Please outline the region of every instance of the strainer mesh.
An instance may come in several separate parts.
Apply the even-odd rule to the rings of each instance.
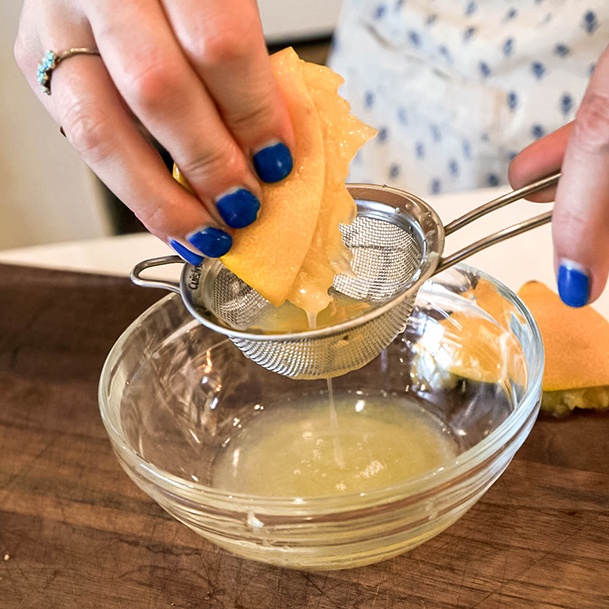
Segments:
[[[414,297],[402,301],[382,315],[346,331],[315,338],[295,340],[257,340],[234,338],[230,339],[248,357],[263,367],[280,374],[294,378],[303,379],[328,378],[338,376],[359,368],[371,361],[404,329],[413,305]]]
[[[351,265],[354,275],[337,275],[333,287],[338,291],[355,299],[373,302],[384,302],[401,293],[420,266],[422,255],[422,246],[412,233],[403,227],[375,217],[359,216],[349,225],[341,227],[344,241],[354,256]]]
[[[265,310],[272,306],[265,298],[242,281],[226,268],[222,266],[215,278],[211,292],[211,304],[212,310],[224,323],[237,330],[246,330],[252,326]]]
[[[247,357],[269,370],[295,378],[319,378],[336,376],[361,367],[376,357],[404,328],[414,301],[414,295],[397,299],[416,278],[424,252],[423,239],[411,225],[397,224],[377,215],[358,215],[353,223],[342,228],[344,241],[353,254],[352,266],[353,274],[343,274],[336,277],[333,289],[352,298],[364,301],[376,308],[394,299],[396,304],[376,316],[369,315],[358,324],[356,319],[348,328],[332,333],[325,329],[319,336],[309,333],[308,338],[298,338],[298,334],[265,336],[250,335],[246,338],[226,330],[227,335]],[[237,331],[247,331],[271,304],[222,266],[214,277],[212,285],[208,287],[205,305],[227,326]]]

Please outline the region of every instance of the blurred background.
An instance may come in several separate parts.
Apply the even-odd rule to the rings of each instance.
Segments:
[[[13,46],[21,5],[20,1],[8,0],[0,4],[0,141],[0,250],[52,243],[89,239],[140,231],[142,227],[128,209],[115,199],[85,166],[60,133],[59,129],[32,93],[13,59]],[[304,59],[324,64],[341,6],[341,0],[258,0],[265,34],[270,52],[292,44]]]

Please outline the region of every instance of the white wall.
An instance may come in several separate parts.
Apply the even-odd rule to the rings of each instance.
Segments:
[[[0,249],[105,236],[109,233],[109,225],[96,181],[60,133],[56,125],[33,94],[14,62],[13,46],[21,4],[18,0],[3,0],[0,4]]]
[[[267,42],[277,44],[287,41],[327,36],[331,34],[337,22],[343,0],[258,0],[259,9]]]

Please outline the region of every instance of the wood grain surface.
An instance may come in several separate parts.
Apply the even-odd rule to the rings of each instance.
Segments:
[[[0,265],[0,608],[9,609],[215,608],[220,609],[354,608],[485,609],[538,608],[600,609],[609,605],[609,415],[580,415],[561,421],[541,419],[505,474],[467,515],[444,533],[406,555],[361,569],[322,573],[283,570],[240,559],[220,550],[170,518],[126,477],[111,451],[97,409],[97,381],[107,351],[130,322],[164,293],[132,287],[128,280]]]

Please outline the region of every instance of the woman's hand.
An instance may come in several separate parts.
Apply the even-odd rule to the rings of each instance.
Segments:
[[[569,124],[529,146],[514,159],[510,168],[510,183],[517,188],[562,169],[562,176],[556,190],[540,193],[530,199],[549,202],[555,197],[552,227],[558,288],[563,301],[572,306],[581,306],[598,298],[606,284],[609,271],[609,47],[599,59],[573,123]]]
[[[221,256],[230,248],[232,231],[254,222],[259,208],[259,181],[278,182],[291,172],[293,136],[290,120],[271,71],[255,0],[58,0],[25,0],[15,50],[16,61],[41,101],[86,163],[139,218],[151,232],[170,243],[183,257],[196,264],[205,256]],[[37,81],[37,65],[47,50],[59,51],[80,47],[98,49],[102,57],[78,55],[65,60],[52,72],[52,95],[43,94]],[[196,194],[191,194],[172,179],[141,125],[170,153]]]

